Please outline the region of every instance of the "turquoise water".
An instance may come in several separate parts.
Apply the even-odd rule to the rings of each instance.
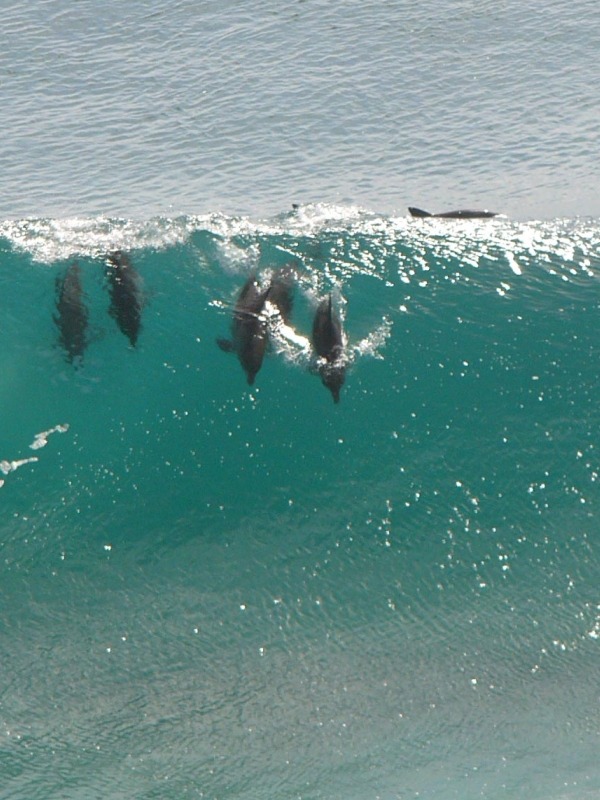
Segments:
[[[348,207],[308,206],[259,223],[226,216],[159,218],[141,224],[118,220],[34,221],[4,224],[0,241],[4,364],[0,385],[2,675],[0,714],[3,798],[210,797],[214,798],[597,797],[600,790],[598,763],[598,644],[600,620],[598,537],[598,222],[431,221],[379,216]],[[294,260],[298,266],[293,322],[298,339],[275,336],[252,388],[235,357],[219,350],[214,338],[228,335],[233,303],[250,272],[266,282],[272,269]],[[339,406],[314,374],[300,337],[308,337],[317,300],[330,291],[344,321],[349,367]],[[75,257],[80,265],[90,338],[82,363],[68,364],[53,320],[55,279]],[[134,349],[108,313],[105,255],[116,248],[127,250],[143,284],[142,329]]]
[[[0,296],[2,343],[0,383],[0,800],[181,800],[409,800],[599,800],[600,639],[598,335],[600,214],[597,121],[600,92],[593,70],[600,44],[600,17],[592,0],[410,3],[405,0],[276,2],[115,0],[35,0],[7,6],[0,15],[2,112],[0,156]],[[268,303],[269,348],[253,387],[236,359],[215,342],[230,335],[235,300],[251,273],[266,288],[275,269],[293,263],[297,271],[292,327],[282,327]],[[318,302],[329,294],[345,328],[347,375],[337,406],[315,372],[309,339]],[[141,303],[141,326],[135,348],[119,327],[106,259],[117,250],[131,258],[134,308]],[[408,205],[438,211],[489,208],[501,215],[484,220],[409,219]],[[80,310],[57,328],[56,287],[75,263],[66,285]],[[63,349],[71,331],[73,364]]]

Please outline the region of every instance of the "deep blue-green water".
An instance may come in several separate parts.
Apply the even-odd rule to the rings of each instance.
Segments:
[[[600,213],[598,139],[600,16],[590,0],[410,3],[405,0],[262,2],[33,0],[2,8],[0,198],[0,800],[525,800],[600,800],[600,403]],[[252,387],[234,353],[224,353],[215,340],[230,336],[236,298],[251,274],[265,290],[279,267],[295,269],[293,318],[282,328],[270,300],[262,311],[270,342]],[[316,374],[310,335],[319,301],[330,295],[345,332],[346,379],[337,405]],[[490,208],[500,216],[462,221],[408,218],[408,205],[434,210]],[[122,284],[108,256],[128,262]],[[125,319],[120,330],[116,298],[126,295]],[[80,303],[69,315],[64,294]]]

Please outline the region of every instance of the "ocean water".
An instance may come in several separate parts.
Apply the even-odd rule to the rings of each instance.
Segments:
[[[281,213],[293,202],[358,204],[380,213],[404,213],[407,205],[447,207],[486,206],[520,219],[600,215],[597,122],[600,91],[592,71],[600,44],[600,25],[593,0],[551,0],[542,5],[524,0],[442,0],[434,6],[402,0],[377,0],[373,2],[306,0],[285,4],[265,0],[249,5],[241,0],[175,0],[167,5],[150,0],[131,0],[125,10],[118,0],[95,1],[34,0],[25,4],[5,4],[0,24],[4,45],[0,60],[3,136],[0,152],[0,218],[120,215],[146,219],[153,216],[223,212],[259,217]]]
[[[594,797],[598,795],[599,481],[597,378],[598,230],[597,223],[417,220],[376,216],[343,207],[302,207],[260,226],[235,217],[164,219],[143,223],[87,221],[7,224],[4,228],[1,281],[4,306],[1,439],[3,688],[1,699],[3,797],[304,797]],[[291,261],[298,266],[293,322],[297,337],[274,336],[262,368],[251,388],[236,358],[218,349],[214,338],[228,335],[233,303],[250,272],[266,283],[272,270]],[[316,300],[331,293],[347,334],[348,374],[338,406],[312,370],[301,337],[309,337]],[[110,316],[104,254],[116,245],[127,250],[142,281],[143,326],[134,349]],[[76,253],[88,312],[89,342],[82,359],[69,364],[55,325],[55,282]]]
[[[595,136],[599,91],[590,71],[600,38],[600,23],[592,3],[413,3],[223,3],[68,3],[38,1],[4,9],[1,72],[4,124],[0,158],[0,295],[3,345],[0,392],[0,799],[4,800],[98,800],[106,798],[243,800],[588,799],[600,798],[600,481],[598,389],[600,232]],[[216,340],[230,335],[235,299],[251,274],[265,288],[277,269],[294,264],[293,318],[283,327],[269,303],[264,312],[270,340],[261,370],[251,387],[235,354],[222,352]],[[347,371],[338,405],[318,378],[310,341],[315,308],[328,295],[344,326]],[[118,327],[109,255],[124,253],[134,276],[129,315],[142,311],[136,345]],[[405,206],[491,208],[501,214],[488,220],[411,219]],[[61,334],[59,289],[68,271],[82,306]],[[64,346],[70,337],[81,352],[72,358]]]

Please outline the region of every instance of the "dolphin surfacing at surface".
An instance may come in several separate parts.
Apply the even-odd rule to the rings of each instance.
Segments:
[[[235,304],[231,326],[232,339],[216,339],[220,348],[226,352],[235,352],[246,374],[248,384],[253,385],[257,374],[262,366],[267,344],[267,322],[262,314],[265,303],[271,291],[271,286],[262,292],[253,273],[248,279],[242,288]]]
[[[318,369],[322,382],[331,392],[335,403],[339,403],[341,388],[345,380],[346,364],[344,356],[344,343],[342,326],[340,318],[333,309],[331,293],[327,298],[322,299],[317,308],[313,322],[312,339],[313,347],[320,360]]]
[[[84,295],[81,278],[81,269],[75,261],[68,268],[64,274],[56,278],[56,313],[53,317],[59,331],[59,340],[65,351],[67,361],[72,364],[76,360],[81,361],[88,342],[87,337],[88,311],[84,301]]]
[[[496,216],[498,212],[494,212],[486,210],[480,210],[462,209],[439,213],[432,213],[416,207],[407,207],[412,217],[421,218],[436,218],[461,219],[490,218]]]
[[[129,340],[132,346],[136,345],[141,328],[141,318],[143,303],[141,291],[141,280],[139,274],[133,267],[127,254],[116,250],[107,257],[108,267],[107,273],[110,299],[109,313],[115,320],[120,330]]]

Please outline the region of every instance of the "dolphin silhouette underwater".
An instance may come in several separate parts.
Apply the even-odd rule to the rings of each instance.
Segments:
[[[292,315],[294,296],[294,288],[296,275],[296,271],[293,265],[289,264],[276,270],[271,277],[270,288],[268,296],[269,303],[277,308],[285,325],[289,325]]]
[[[60,332],[59,338],[69,363],[73,363],[77,359],[81,361],[87,345],[88,310],[84,302],[84,295],[81,278],[81,269],[75,261],[68,268],[64,274],[56,278],[56,313],[53,318]]]
[[[322,382],[330,391],[336,404],[340,402],[340,390],[345,380],[346,364],[344,356],[344,342],[342,325],[339,317],[333,309],[331,294],[318,303],[313,323],[312,336],[313,347],[320,360],[317,369],[321,377]]]
[[[242,288],[238,296],[234,309],[231,325],[232,339],[219,338],[215,341],[224,352],[235,352],[246,374],[248,384],[253,385],[257,374],[261,368],[267,345],[267,322],[262,313],[267,299],[271,291],[271,285],[265,290],[261,290],[255,275],[252,274]]]
[[[133,267],[127,254],[120,251],[116,251],[107,256],[108,267],[107,271],[110,301],[109,313],[115,320],[120,330],[129,340],[132,346],[136,345],[141,328],[141,316],[143,304],[140,287],[141,280],[139,274]]]
[[[481,210],[461,209],[452,211],[437,213],[430,212],[414,207],[408,207],[411,216],[419,218],[436,218],[461,219],[490,218],[496,216],[498,212],[494,212],[486,210]]]

